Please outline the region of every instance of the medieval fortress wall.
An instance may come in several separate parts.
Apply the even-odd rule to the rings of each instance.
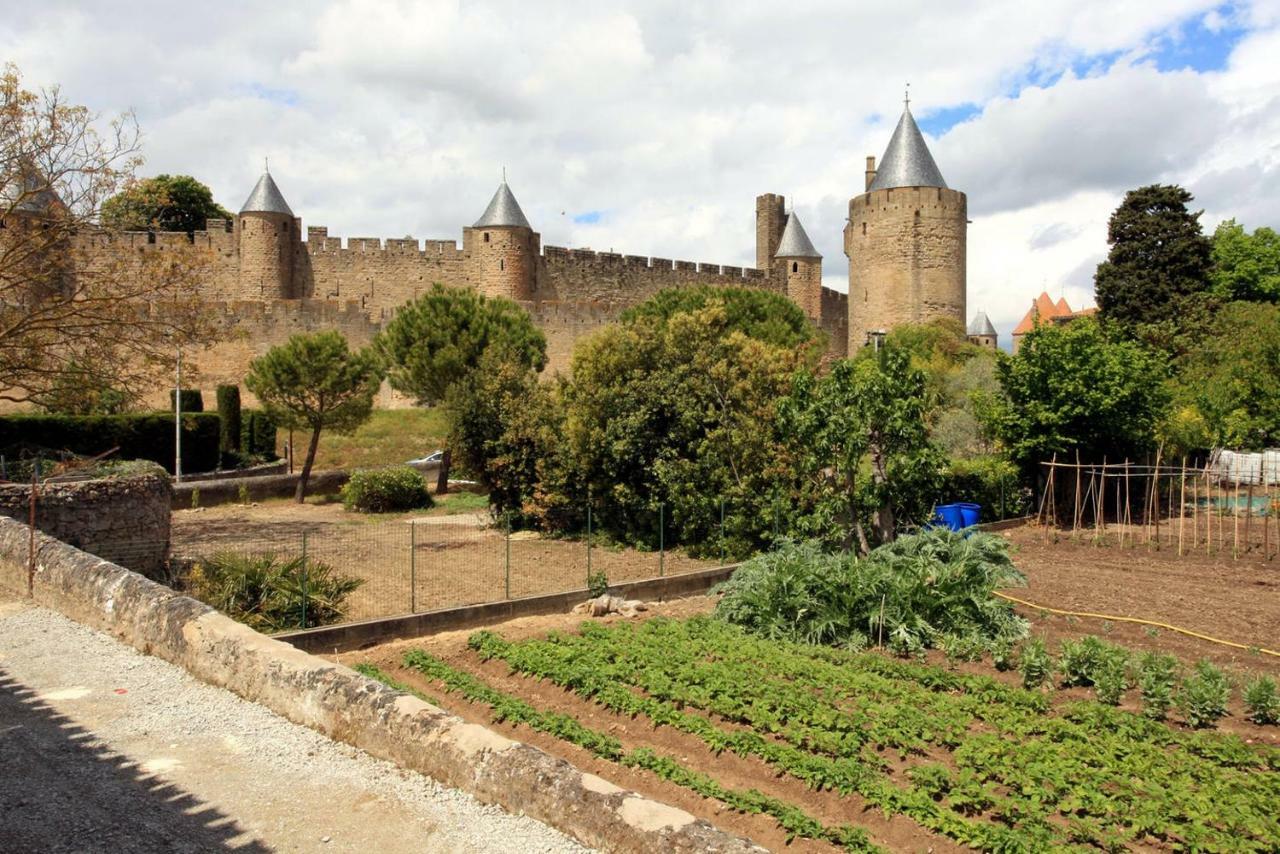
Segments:
[[[438,283],[514,300],[525,307],[548,338],[549,370],[567,371],[574,343],[663,289],[690,285],[741,286],[766,289],[789,297],[829,336],[831,356],[848,355],[897,324],[965,316],[966,196],[946,187],[909,112],[905,110],[878,170],[868,157],[866,191],[850,200],[844,243],[849,262],[849,295],[822,287],[822,259],[783,197],[769,192],[756,200],[756,268],[542,245],[504,181],[480,220],[462,230],[462,241],[334,237],[323,226],[303,228],[269,174],[264,174],[233,221],[213,220],[196,233],[99,233],[81,238],[80,255],[90,265],[135,265],[144,255],[192,245],[205,250],[208,264],[196,294],[211,305],[223,328],[224,342],[197,357],[202,387],[241,382],[251,359],[298,333],[338,328],[354,347],[368,344],[398,308]],[[388,393],[382,405],[401,403]]]

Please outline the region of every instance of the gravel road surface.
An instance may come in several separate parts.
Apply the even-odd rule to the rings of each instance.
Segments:
[[[13,852],[375,851],[380,852],[579,852],[587,850],[540,822],[481,804],[470,796],[326,738],[221,689],[205,685],[171,664],[149,657],[48,610],[0,600],[0,851]]]

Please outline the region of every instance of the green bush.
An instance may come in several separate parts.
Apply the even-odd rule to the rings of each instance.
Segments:
[[[1244,690],[1244,702],[1249,714],[1250,719],[1259,724],[1273,724],[1280,723],[1280,694],[1278,694],[1276,682],[1272,678],[1264,676],[1259,676],[1248,683]]]
[[[241,401],[240,390],[237,385],[218,385],[216,392],[218,416],[221,420],[220,443],[220,450],[225,458],[240,452],[242,446],[241,421]]]
[[[813,543],[791,544],[747,561],[718,589],[724,594],[715,611],[719,618],[766,637],[840,646],[869,642],[909,653],[937,645],[948,635],[985,639],[1025,636],[1026,625],[1009,603],[992,595],[995,588],[1024,584],[1026,580],[1009,559],[1004,539],[983,533],[965,537],[951,531],[933,529],[878,547],[860,561],[850,554],[829,554]]]
[[[1118,705],[1130,686],[1129,675],[1129,655],[1127,651],[1117,646],[1106,644],[1101,657],[1092,675],[1098,701],[1110,705]]]
[[[191,594],[229,616],[260,631],[271,632],[339,622],[346,614],[346,598],[363,584],[363,580],[338,574],[331,566],[314,560],[303,561],[302,557],[285,558],[270,554],[257,555],[231,552],[222,552],[197,562],[187,576],[185,586]]]
[[[181,389],[181,410],[183,414],[190,413],[199,413],[204,412],[202,392],[198,389]],[[175,390],[169,390],[170,408],[171,413],[175,407]]]
[[[1020,653],[1018,665],[1024,687],[1028,689],[1037,689],[1051,681],[1052,673],[1052,662],[1042,638],[1033,638],[1024,644]]]
[[[1030,492],[1023,488],[1016,465],[1000,456],[982,456],[978,457],[950,460],[940,492],[947,502],[965,501],[981,504],[984,521],[1021,516],[1026,512],[1030,502]]]
[[[1194,672],[1184,679],[1179,695],[1179,706],[1188,724],[1193,727],[1199,728],[1209,726],[1227,714],[1227,705],[1230,695],[1230,683],[1223,672],[1207,660],[1200,660],[1195,666]]]
[[[23,414],[0,417],[0,452],[10,461],[33,455],[31,449],[52,450],[51,457],[63,451],[82,456],[96,456],[114,448],[118,449],[112,457],[127,460],[151,460],[172,473],[175,442],[174,416],[170,411],[102,416],[80,416]],[[220,418],[212,413],[183,413],[182,453],[183,469],[186,473],[210,471],[218,467]]]
[[[1163,720],[1174,703],[1174,692],[1177,681],[1177,659],[1172,655],[1147,652],[1139,659],[1137,684],[1140,692],[1143,715],[1154,720]]]
[[[1062,678],[1062,686],[1067,687],[1093,685],[1095,673],[1104,655],[1104,646],[1101,640],[1091,635],[1077,640],[1065,640],[1061,643],[1058,670]]]
[[[355,471],[341,492],[342,501],[347,510],[376,513],[409,510],[430,507],[434,503],[428,491],[426,479],[416,470],[408,466],[399,466],[381,469]]]
[[[269,461],[277,459],[277,426],[274,420],[263,410],[241,410],[240,453],[244,458],[261,458]]]

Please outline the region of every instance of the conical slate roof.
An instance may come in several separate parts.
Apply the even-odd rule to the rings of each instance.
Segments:
[[[801,257],[806,258],[822,258],[813,245],[794,211],[788,217],[776,252],[774,257],[781,258]]]
[[[286,214],[292,217],[293,213],[276,184],[268,172],[264,172],[240,210],[240,214],[251,213],[269,213]]]
[[[874,179],[868,191],[900,187],[947,187],[945,182],[909,109],[905,109],[880,162]]]
[[[475,222],[473,228],[511,226],[532,228],[507,184],[504,180],[500,185],[480,218]]]
[[[997,334],[985,311],[978,311],[970,323],[967,330],[967,335],[972,336],[996,336]]]
[[[4,176],[4,186],[0,188],[0,213],[10,208],[16,213],[43,213],[62,206],[62,201],[35,164],[26,159],[17,166],[13,174]]]

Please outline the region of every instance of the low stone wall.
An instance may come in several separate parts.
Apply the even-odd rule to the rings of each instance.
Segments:
[[[256,501],[273,498],[286,498],[294,496],[300,473],[248,477],[237,477],[178,484],[173,486],[172,509],[188,509],[194,506],[206,507],[242,501],[246,495],[249,500]],[[343,470],[312,471],[307,490],[309,496],[333,495],[338,493],[350,478],[350,472]],[[434,478],[439,468],[438,462],[413,466],[427,477],[430,486],[434,488]],[[193,504],[193,493],[198,492],[198,504]]]
[[[274,462],[262,464],[243,469],[208,472],[196,474],[184,474],[182,479],[183,483],[193,483],[220,480],[243,479],[287,473],[287,461],[281,460]]]
[[[166,577],[170,545],[170,523],[171,489],[168,477],[157,473],[59,483],[43,483],[37,488],[36,527],[59,540],[153,578]],[[25,522],[30,519],[31,485],[0,485],[0,514]]]
[[[203,681],[230,690],[289,719],[388,760],[474,794],[481,799],[547,822],[592,847],[610,851],[650,852],[757,852],[763,849],[680,810],[623,789],[530,746],[512,740],[327,661],[260,634],[197,601],[40,533],[36,535],[35,602],[110,634],[144,652],[179,665]],[[26,585],[29,527],[0,517],[0,586],[24,591]]]

